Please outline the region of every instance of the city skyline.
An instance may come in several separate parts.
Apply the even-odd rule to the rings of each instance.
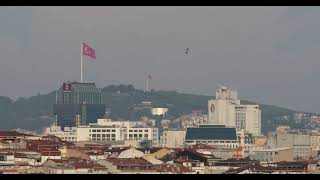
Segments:
[[[238,89],[241,93],[240,99],[250,100],[259,103],[277,105],[303,111],[320,112],[317,91],[319,87],[317,80],[318,51],[320,44],[316,34],[320,27],[313,21],[320,15],[316,7],[23,7],[0,7],[0,20],[3,26],[0,32],[0,52],[2,56],[0,71],[0,82],[6,85],[0,87],[1,96],[18,97],[27,97],[39,93],[44,94],[55,90],[65,80],[80,80],[80,41],[86,41],[96,49],[97,55],[96,62],[84,61],[85,66],[84,79],[91,82],[96,82],[98,87],[102,87],[112,84],[131,84],[140,89],[145,89],[145,72],[152,74],[151,88],[162,90],[176,90],[183,92],[202,94],[213,96],[216,89],[220,83]],[[21,82],[29,84],[21,89]],[[184,52],[188,47],[189,53]]]

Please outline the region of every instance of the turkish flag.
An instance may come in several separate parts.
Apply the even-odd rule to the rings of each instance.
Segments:
[[[90,57],[94,59],[96,59],[96,55],[95,50],[86,44],[85,43],[81,43],[83,44],[82,47],[83,48],[82,51],[83,55],[89,56]]]

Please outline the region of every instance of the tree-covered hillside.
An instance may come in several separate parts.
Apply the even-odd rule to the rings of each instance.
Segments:
[[[208,100],[214,98],[209,96],[188,94],[179,93],[175,91],[157,91],[153,90],[150,92],[146,92],[136,89],[131,85],[111,85],[102,89],[103,93],[103,99],[107,108],[111,110],[110,118],[119,119],[134,119],[138,117],[137,115],[133,116],[134,108],[143,101],[151,101],[154,107],[169,107],[169,115],[175,118],[183,114],[189,113],[193,110],[202,110],[207,113],[207,104]],[[7,130],[17,128],[21,128],[33,130],[37,130],[49,125],[53,122],[52,110],[52,106],[55,101],[55,92],[48,93],[50,94],[39,95],[28,98],[21,98],[16,101],[14,101],[7,97],[0,97],[0,120],[1,130]],[[264,132],[273,129],[276,124],[274,119],[286,115],[291,116],[295,111],[289,109],[268,105],[261,105],[262,113],[262,128]],[[245,103],[251,103],[253,102],[241,101]],[[287,123],[291,123],[289,120]]]

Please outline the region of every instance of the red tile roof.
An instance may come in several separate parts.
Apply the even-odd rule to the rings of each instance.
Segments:
[[[152,164],[144,159],[142,158],[127,158],[123,159],[115,158],[110,158],[106,160],[110,162],[114,165],[127,166],[151,166]]]
[[[175,164],[163,164],[159,166],[158,167],[158,171],[163,172],[180,173],[178,174],[185,173],[190,173],[193,171],[189,168],[181,165]]]
[[[103,166],[98,164],[92,163],[81,162],[77,162],[70,165],[72,166],[76,169],[107,169]]]
[[[30,136],[35,136],[33,135],[21,133],[14,131],[0,131],[0,137],[15,137]]]
[[[24,153],[14,153],[14,157],[17,158],[27,158],[27,155]]]
[[[234,169],[230,169],[223,173],[228,174],[236,174],[244,171],[247,170],[254,172],[271,172],[282,171],[299,172],[307,171],[307,164],[302,163],[301,166],[293,167],[280,167],[266,166],[268,167],[262,166],[258,163],[252,163],[245,166],[238,168]],[[298,164],[300,163],[298,162],[297,162]]]
[[[93,151],[88,151],[90,152],[85,152],[85,154],[90,155],[104,155],[104,152],[98,151],[99,152]]]
[[[0,149],[0,152],[13,152],[17,153],[18,152],[37,152],[32,150],[26,149],[11,149],[5,148],[7,149]]]

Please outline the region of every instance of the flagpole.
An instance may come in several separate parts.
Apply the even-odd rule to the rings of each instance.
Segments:
[[[147,93],[149,90],[149,75],[147,71]]]
[[[83,59],[82,61],[83,50],[82,45],[83,47],[83,43],[81,41],[81,81],[80,81],[82,84],[83,80]]]

